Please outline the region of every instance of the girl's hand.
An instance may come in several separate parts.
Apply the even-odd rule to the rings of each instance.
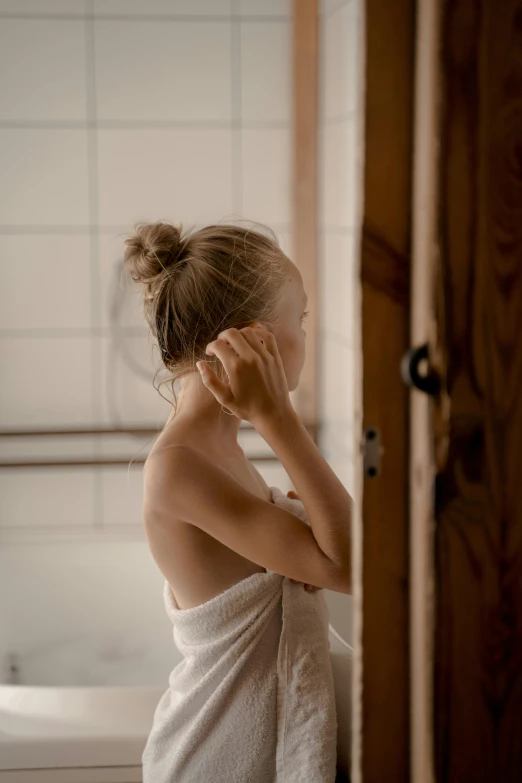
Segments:
[[[290,579],[291,582],[297,584],[304,584],[304,589],[308,591],[309,592],[315,592],[324,588],[317,587],[306,583],[300,583],[298,580]]]
[[[323,589],[323,588],[313,586],[303,582],[305,590],[313,592]],[[292,490],[287,493],[287,497],[294,499],[300,500],[299,494]],[[298,583],[298,580],[289,579],[294,583]]]
[[[259,324],[252,327],[246,327],[241,329],[231,328],[220,333],[217,339],[207,345],[206,354],[215,355],[222,363],[230,380],[228,385],[220,381],[216,374],[205,361],[198,361],[197,366],[204,383],[217,400],[240,419],[249,421],[255,426],[274,416],[284,415],[286,410],[292,411],[286,376],[274,335]]]

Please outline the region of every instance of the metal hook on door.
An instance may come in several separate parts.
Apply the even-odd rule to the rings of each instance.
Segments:
[[[431,396],[436,396],[440,391],[440,380],[437,374],[429,369],[425,375],[420,375],[419,368],[420,363],[429,359],[429,345],[425,343],[406,352],[401,363],[401,375],[405,383]]]

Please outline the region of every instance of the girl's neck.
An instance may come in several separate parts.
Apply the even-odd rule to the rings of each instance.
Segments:
[[[183,431],[184,438],[188,436],[201,446],[208,442],[209,447],[233,455],[239,455],[243,453],[237,443],[239,427],[241,422],[239,418],[227,412],[201,380],[199,373],[193,373],[182,378],[180,392],[177,398],[176,408],[170,415],[165,428],[175,424],[177,429]]]

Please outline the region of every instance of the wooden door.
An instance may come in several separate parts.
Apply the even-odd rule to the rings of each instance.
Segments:
[[[449,449],[437,476],[436,525],[435,746],[437,780],[441,783],[520,783],[522,776],[522,5],[519,0],[442,0],[440,197],[439,218],[440,271],[444,294],[440,300],[438,318],[445,324],[443,346],[446,359],[445,379],[450,406]]]

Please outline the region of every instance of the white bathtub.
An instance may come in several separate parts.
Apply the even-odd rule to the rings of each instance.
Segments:
[[[141,756],[152,721],[154,710],[165,688],[131,687],[49,687],[6,685],[0,687],[0,783],[137,783],[141,781]]]
[[[0,783],[142,783],[141,756],[152,722],[154,710],[165,688],[137,687],[63,687],[0,685]],[[335,684],[339,727],[338,736],[338,765],[347,774],[349,767],[351,711],[351,655],[335,639],[331,639],[331,657]]]

